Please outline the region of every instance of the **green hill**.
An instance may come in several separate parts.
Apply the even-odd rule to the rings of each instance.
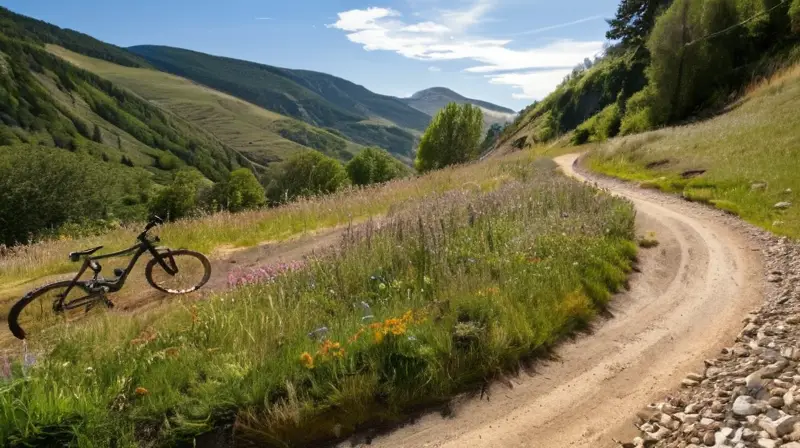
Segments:
[[[292,70],[223,57],[219,57],[187,50],[160,46],[136,46],[129,49],[159,69],[187,78],[209,87],[232,95],[275,112],[299,119],[313,125],[332,129],[358,144],[379,146],[401,157],[412,157],[416,139],[414,132],[424,130],[430,120],[430,116],[408,106],[396,98],[375,94],[360,86],[330,75],[302,70]]]
[[[122,48],[105,43],[85,34],[71,30],[58,27],[49,23],[14,13],[0,6],[0,33],[10,38],[38,45],[45,44],[55,44],[79,53],[131,67],[145,67],[149,64],[139,57]]]
[[[250,159],[263,165],[282,160],[301,150],[314,149],[339,160],[347,160],[362,147],[332,132],[317,128],[304,122],[272,112],[224,93],[213,90],[181,77],[150,69],[127,67],[78,54],[57,46],[48,46],[49,51],[77,66],[92,72],[134,92],[146,100],[161,107],[211,133],[227,145],[246,155]]]
[[[73,66],[37,46],[0,35],[0,138],[0,147],[24,143],[55,147],[91,154],[98,159],[122,162],[127,165],[143,167],[155,175],[157,180],[170,178],[165,173],[188,165],[196,168],[211,180],[223,180],[230,170],[248,162],[245,158],[221,143],[211,135],[169,114],[102,78]]]

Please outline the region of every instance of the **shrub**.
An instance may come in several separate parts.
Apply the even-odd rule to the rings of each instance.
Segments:
[[[435,116],[432,122],[422,137],[417,154],[416,167],[418,171],[423,172],[441,168],[451,165],[467,162],[477,158],[482,130],[483,122],[483,114],[479,107],[466,104],[460,106],[455,103],[450,103]]]
[[[791,28],[794,33],[800,34],[800,0],[793,0],[790,6],[789,13]]]
[[[350,180],[355,185],[365,185],[386,182],[396,178],[402,177],[408,174],[410,170],[386,151],[379,148],[367,148],[362,151],[349,162],[346,167]]]
[[[266,200],[264,189],[255,176],[252,171],[246,168],[241,168],[231,172],[227,180],[223,182],[216,184],[212,193],[213,200],[221,207],[232,212],[236,212],[259,207],[265,204]]]
[[[170,220],[175,220],[190,216],[199,206],[199,197],[203,179],[202,175],[196,170],[187,168],[176,172],[171,185],[160,190],[156,195],[150,205],[150,211],[155,214],[163,218]]]
[[[331,193],[341,189],[349,184],[348,174],[340,162],[315,151],[308,151],[293,156],[283,164],[279,172],[269,183],[267,195],[270,201],[274,203],[280,203],[301,196],[308,196]]]

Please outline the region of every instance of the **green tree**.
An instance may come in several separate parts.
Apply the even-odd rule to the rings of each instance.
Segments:
[[[100,127],[96,124],[95,123],[92,135],[92,140],[98,143],[103,143],[103,141]]]
[[[408,175],[410,170],[403,164],[392,156],[385,150],[378,148],[366,148],[354,157],[346,166],[347,171],[351,182],[355,185],[364,185],[387,182],[396,178]]]
[[[124,202],[123,198],[141,189],[141,181],[148,181],[137,172],[100,163],[90,156],[35,145],[0,147],[0,231],[0,244],[10,245],[25,243],[57,230],[66,224],[90,224],[97,221],[126,217],[136,219],[145,216],[144,207],[136,201]]]
[[[284,163],[280,171],[269,184],[268,191],[268,196],[271,202],[278,203],[293,199],[299,196],[308,196],[335,192],[349,184],[347,172],[340,162],[315,151],[305,151],[292,157]]]
[[[658,15],[667,7],[672,3],[672,0],[622,0],[614,18],[608,21],[610,29],[606,34],[607,39],[612,40],[619,40],[626,46],[633,46],[641,44],[646,40],[654,26]]]
[[[480,151],[484,152],[492,148],[499,138],[503,131],[503,126],[497,123],[493,123],[487,131],[486,135],[480,147]]]
[[[231,172],[227,180],[223,182],[216,184],[212,196],[221,207],[232,212],[236,212],[259,207],[264,205],[266,201],[265,190],[259,182],[253,172],[246,168],[241,168]]]
[[[150,204],[150,211],[155,214],[165,219],[172,220],[176,220],[189,216],[199,208],[199,198],[203,180],[203,176],[197,170],[189,168],[178,170],[174,175],[172,183],[158,192]]]
[[[421,139],[416,160],[416,167],[418,171],[423,172],[442,168],[450,165],[468,162],[477,158],[482,129],[483,115],[479,107],[466,104],[460,106],[455,103],[450,103],[436,115]]]
[[[800,34],[800,0],[793,0],[790,6],[789,13],[790,22],[791,28],[794,33]]]

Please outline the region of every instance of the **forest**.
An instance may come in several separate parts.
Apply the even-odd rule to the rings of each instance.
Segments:
[[[505,129],[501,140],[507,141],[524,129],[528,133],[516,146],[548,142],[572,132],[571,141],[575,144],[604,140],[615,136],[637,133],[667,125],[712,116],[738,96],[748,84],[800,59],[797,43],[800,39],[800,0],[622,0],[614,18],[609,21],[608,44],[604,53],[577,66],[554,92],[521,112],[516,121]]]

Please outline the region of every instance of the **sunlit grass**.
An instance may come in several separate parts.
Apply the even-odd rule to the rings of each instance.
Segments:
[[[0,384],[0,439],[30,444],[96,446],[171,445],[227,424],[234,425],[237,439],[261,446],[302,446],[347,435],[363,425],[399,422],[412,410],[445,402],[459,392],[473,390],[565,337],[588,326],[593,316],[609,302],[612,292],[622,287],[635,252],[632,204],[555,174],[553,162],[533,162],[522,154],[515,159],[450,170],[423,182],[426,198],[407,202],[379,224],[363,227],[333,250],[263,283],[243,287],[195,304],[174,302],[155,311],[134,316],[113,313],[52,329],[28,346],[41,356],[26,372],[15,362],[13,377]],[[506,174],[508,181],[484,186],[479,173],[493,170]],[[478,188],[443,188],[461,182],[469,176]],[[392,196],[376,188],[369,204]]]
[[[644,188],[654,188],[680,194],[688,200],[707,203],[781,235],[800,237],[800,113],[800,65],[795,65],[753,85],[743,99],[735,104],[724,114],[704,122],[617,139],[599,147],[589,159],[589,166],[594,170],[609,175],[638,182]],[[784,210],[774,207],[778,202],[789,202],[793,205]],[[707,170],[701,175],[686,175],[689,170]]]

